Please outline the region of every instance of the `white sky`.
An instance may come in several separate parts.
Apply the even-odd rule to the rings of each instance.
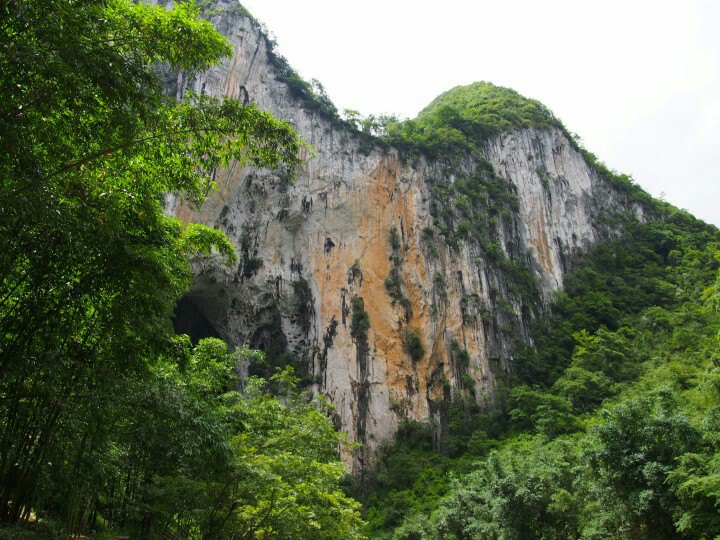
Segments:
[[[278,41],[279,50],[305,79],[318,78],[339,110],[354,108],[365,114],[392,113],[412,118],[437,95],[457,85],[483,80],[512,88],[547,105],[609,167],[628,174],[655,197],[665,194],[665,199],[707,221],[720,226],[720,0],[250,0],[240,2],[265,24]]]

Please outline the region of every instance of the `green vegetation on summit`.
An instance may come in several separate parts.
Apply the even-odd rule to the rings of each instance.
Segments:
[[[510,127],[526,127],[531,126],[542,127],[557,126],[561,125],[558,119],[542,104],[536,100],[525,98],[516,91],[487,82],[482,81],[463,86],[458,86],[441,94],[419,113],[418,119],[429,118],[443,108],[451,108],[456,110],[469,122],[488,134],[494,134]]]
[[[418,151],[432,158],[449,158],[462,156],[480,147],[491,137],[509,129],[532,126],[543,128],[552,126],[562,128],[560,121],[543,105],[537,101],[526,98],[513,90],[497,86],[487,82],[478,82],[465,86],[459,86],[440,95],[414,119],[387,125],[387,136],[389,143],[402,149]]]

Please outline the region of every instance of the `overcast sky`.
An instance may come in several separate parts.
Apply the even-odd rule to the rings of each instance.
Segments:
[[[514,89],[547,105],[607,166],[630,175],[654,196],[661,197],[711,223],[720,224],[720,0],[245,0],[241,2],[275,34],[281,52],[304,78],[320,80],[338,109],[353,108],[364,114],[392,113],[412,118],[439,93],[458,85],[483,80]]]

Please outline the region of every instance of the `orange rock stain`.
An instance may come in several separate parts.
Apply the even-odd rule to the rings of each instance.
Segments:
[[[402,332],[406,325],[403,307],[393,304],[384,283],[392,268],[389,246],[389,237],[392,226],[403,231],[403,260],[400,269],[413,314],[410,326],[420,328],[428,350],[431,343],[428,334],[428,312],[423,300],[423,287],[428,282],[423,258],[416,240],[412,186],[403,194],[400,189],[401,166],[395,157],[384,157],[374,172],[368,178],[357,178],[352,196],[352,209],[348,218],[357,223],[357,238],[345,238],[340,246],[327,255],[319,248],[312,253],[310,263],[317,284],[321,306],[320,318],[324,326],[334,317],[341,319],[341,290],[346,289],[346,301],[348,305],[353,295],[361,296],[371,321],[369,340],[373,357],[380,355],[385,359],[385,379],[390,390],[391,399],[402,400],[407,392],[406,375],[420,382],[418,396],[424,396],[425,383],[429,376],[430,357],[438,355],[429,352],[415,365],[404,351],[402,344]],[[348,272],[357,260],[362,273],[362,281],[348,282]],[[436,347],[439,355],[444,354],[444,346]],[[438,361],[434,357],[432,362],[435,366]]]
[[[540,213],[539,219],[536,223],[536,230],[537,234],[533,242],[538,254],[538,259],[546,274],[551,275],[552,273],[552,258],[549,247],[546,231],[547,230],[545,220],[543,213]]]

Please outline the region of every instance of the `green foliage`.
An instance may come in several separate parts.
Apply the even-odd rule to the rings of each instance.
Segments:
[[[518,431],[530,431],[534,429],[551,437],[555,437],[561,434],[576,431],[582,428],[577,419],[572,413],[572,404],[566,399],[548,392],[532,389],[525,386],[517,386],[511,390],[512,409],[510,412],[511,426]]]
[[[600,530],[619,532],[625,537],[662,538],[673,536],[677,533],[673,518],[674,509],[678,507],[677,496],[668,482],[668,476],[681,456],[699,446],[700,433],[685,414],[677,410],[677,405],[670,391],[661,391],[657,397],[644,395],[621,403],[602,415],[604,421],[591,430],[585,453],[596,482],[602,489],[599,502],[605,509],[600,520],[595,520],[591,526]]]
[[[720,439],[720,409],[716,405],[710,407],[705,413],[699,427],[703,445],[682,455],[678,460],[678,465],[669,472],[667,478],[673,492],[679,499],[679,504],[673,515],[678,531],[687,536],[701,538],[709,532],[720,530],[720,516],[717,511],[720,504]],[[711,384],[714,384],[716,392],[720,392],[720,372],[716,368],[710,375]]]
[[[361,297],[354,297],[352,301],[352,315],[350,329],[350,334],[354,339],[363,341],[367,340],[368,332],[370,328],[370,320],[368,312],[364,308],[364,303]]]
[[[293,96],[301,101],[306,109],[312,112],[316,112],[328,120],[341,125],[342,123],[338,110],[327,95],[321,83],[314,79],[310,82],[305,81],[292,67],[285,57],[275,51],[275,43],[268,40],[269,47],[268,52],[268,57],[275,70],[279,80],[285,83]]]
[[[566,521],[569,516],[572,520],[577,502],[572,494],[574,474],[577,458],[573,453],[571,441],[559,441],[543,445],[540,441],[520,439],[489,455],[476,470],[457,483],[436,514],[432,524],[435,530],[428,538],[571,538],[576,537],[574,523]]]
[[[405,297],[402,289],[403,283],[398,266],[394,265],[391,269],[390,274],[385,278],[384,283],[385,287],[393,302],[393,303],[398,302],[402,304]]]
[[[488,139],[501,133],[515,128],[532,127],[543,129],[556,128],[562,131],[596,173],[616,189],[655,215],[662,215],[656,211],[662,203],[653,199],[628,176],[611,170],[593,154],[581,146],[577,135],[570,133],[548,108],[536,100],[525,98],[512,89],[496,86],[488,82],[476,82],[468,85],[456,87],[438,96],[414,119],[402,121],[387,117],[378,132],[385,143],[409,153],[416,153],[453,163],[470,154],[478,154]],[[538,172],[542,185],[548,190],[547,172],[539,168]]]
[[[267,393],[265,383],[251,378],[243,388],[235,367],[246,362],[263,362],[262,353],[245,349],[230,353],[220,340],[204,340],[192,351],[188,337],[173,335],[169,318],[176,302],[186,291],[192,277],[188,257],[220,255],[226,264],[235,263],[235,248],[222,233],[198,224],[185,224],[164,214],[164,195],[174,193],[193,205],[201,203],[209,190],[214,169],[232,162],[273,169],[286,178],[298,162],[301,144],[292,128],[252,105],[196,95],[181,103],[164,95],[152,66],[162,62],[191,74],[219,62],[232,49],[190,3],[176,2],[171,10],[123,0],[81,2],[13,2],[0,8],[4,51],[0,60],[0,280],[0,520],[13,526],[26,525],[31,513],[42,518],[36,533],[54,538],[102,529],[130,532],[133,537],[228,538],[240,536],[314,538],[358,537],[357,505],[337,491],[344,469],[336,450],[345,441],[334,432],[326,403],[296,394],[290,371],[275,375],[269,384],[284,393],[282,403]]]
[[[349,280],[354,282],[358,278],[362,283],[362,270],[360,266],[359,260],[355,260],[348,273],[349,277]]]
[[[401,273],[401,267],[403,259],[401,239],[396,227],[392,227],[389,235],[388,242],[391,252],[390,258],[392,265],[389,275],[385,278],[384,283],[386,289],[392,300],[393,305],[399,303],[403,308],[405,312],[405,318],[408,323],[412,317],[412,307],[410,301],[404,293],[404,285]]]
[[[637,374],[638,363],[617,361],[634,357],[634,342],[645,342],[662,329],[662,336],[675,326],[671,347],[675,350],[691,345],[698,333],[703,334],[704,316],[692,307],[713,279],[718,265],[714,255],[719,243],[717,230],[696,220],[686,222],[682,215],[674,215],[664,222],[637,223],[632,221],[625,224],[622,237],[599,243],[581,258],[567,274],[564,292],[559,295],[554,308],[554,318],[541,322],[535,331],[537,350],[526,349],[519,355],[516,365],[518,379],[529,384],[552,385],[574,358],[575,366],[602,371],[618,380],[628,380]]]
[[[420,331],[416,328],[407,328],[403,335],[403,349],[411,358],[415,362],[421,361],[425,354],[425,349]]]
[[[430,425],[409,420],[400,423],[394,442],[385,442],[378,456],[376,467],[368,473],[367,483],[370,488],[357,495],[361,497],[365,495],[365,518],[369,525],[370,536],[375,538],[376,532],[399,525],[405,516],[424,510],[428,512],[437,505],[449,486],[449,482],[446,473],[447,459],[432,452],[433,446],[433,433]]]
[[[560,123],[549,110],[537,101],[525,98],[513,90],[484,82],[477,82],[469,85],[456,87],[440,95],[418,115],[416,119],[388,125],[386,130],[389,143],[400,148],[423,153],[429,157],[451,159],[465,154],[481,147],[488,138],[513,127],[535,126],[542,128],[553,126],[562,127]]]
[[[433,227],[429,226],[425,226],[422,230],[421,235],[421,240],[422,244],[426,251],[427,256],[432,259],[437,259],[439,255],[435,240],[435,232]]]
[[[459,395],[447,405],[447,414],[448,418],[447,427],[448,434],[446,440],[442,442],[442,452],[452,458],[459,458],[455,468],[462,468],[465,458],[473,459],[480,456],[484,456],[498,444],[496,440],[507,428],[507,414],[495,408],[486,408],[478,405],[472,392],[470,392],[469,398],[463,398]],[[468,387],[472,390],[472,384]]]
[[[471,246],[488,266],[492,269],[507,298],[511,297],[522,306],[522,310],[526,313],[537,311],[540,301],[536,280],[524,254],[519,254],[510,243],[505,246],[508,254],[501,247],[504,236],[502,231],[515,227],[519,203],[512,184],[496,175],[491,164],[479,157],[471,171],[465,169],[456,171],[452,181],[429,179],[428,184],[430,191],[430,212],[433,217],[434,227],[423,230],[421,238],[430,252],[438,253],[434,243],[435,230],[444,237],[446,245],[452,250],[459,251],[463,244]],[[466,297],[463,301],[463,319],[466,324],[472,324],[484,308],[479,305],[471,305]],[[517,315],[510,309],[503,315],[495,314],[509,329],[514,323]],[[397,281],[392,273],[385,282],[388,290],[397,295]],[[496,300],[493,305],[500,305]]]
[[[399,234],[396,227],[393,227],[390,232],[389,244],[393,252],[400,250],[401,242]]]
[[[433,281],[434,289],[440,300],[444,301],[447,297],[447,291],[445,278],[443,274],[437,273],[433,277]]]
[[[498,218],[503,219],[503,211],[518,212],[518,201],[512,185],[503,179],[495,175],[491,164],[481,159],[473,173],[461,173],[451,182],[430,179],[429,185],[431,194],[430,210],[433,217],[435,226],[446,239],[447,244],[456,248],[463,242],[473,241],[483,250],[493,240],[498,241]]]
[[[237,254],[235,248],[226,236],[220,231],[201,224],[193,223],[188,223],[184,228],[178,242],[180,250],[187,255],[201,254],[205,256],[210,256],[215,248],[225,259],[227,265],[230,266],[234,265],[237,259]]]
[[[160,428],[152,417],[130,418],[133,431],[143,435],[141,439],[124,438],[115,443],[132,455],[141,450],[144,455],[163,460],[161,468],[142,468],[131,473],[139,476],[143,490],[136,495],[137,514],[130,514],[144,538],[169,531],[182,535],[194,530],[206,537],[229,537],[250,531],[258,538],[286,537],[317,538],[355,537],[360,524],[356,504],[337,491],[344,468],[337,455],[338,444],[344,444],[327,418],[328,404],[320,399],[310,400],[294,390],[298,381],[290,368],[278,372],[269,381],[282,395],[282,402],[268,392],[265,380],[252,377],[245,381],[243,391],[236,392],[241,382],[233,368],[241,357],[255,352],[244,349],[228,355],[226,345],[218,340],[201,340],[192,355],[187,369],[181,375],[170,362],[159,367],[159,375],[166,389],[155,406],[163,406],[168,417],[156,439],[146,437]],[[176,447],[164,448],[160,434],[170,436]]]
[[[342,116],[326,92],[325,88],[319,80],[313,79],[308,82],[293,68],[285,57],[277,51],[276,42],[268,37],[268,33],[264,27],[255,21],[257,26],[266,42],[268,53],[268,58],[275,71],[275,76],[282,82],[286,84],[292,96],[299,101],[302,107],[307,111],[321,116],[334,127],[343,129],[345,134],[349,134],[359,141],[360,151],[366,154],[375,146],[384,146],[388,144],[376,136],[385,132],[385,126],[396,119],[385,116],[376,117],[371,114],[364,118],[358,111],[345,109]]]
[[[604,240],[574,259],[550,318],[539,321],[532,334],[537,348],[522,350],[515,365],[516,372],[508,393],[500,384],[495,393],[500,409],[491,414],[459,399],[444,405],[448,420],[445,440],[439,444],[446,461],[432,469],[446,482],[452,473],[458,480],[446,484],[441,501],[416,495],[413,484],[403,483],[401,467],[393,471],[392,489],[385,487],[366,501],[366,514],[375,530],[394,529],[394,538],[713,538],[718,528],[718,412],[720,406],[718,280],[720,232],[679,212],[671,213],[662,221],[624,223],[621,237]],[[399,462],[410,459],[429,461],[437,447],[421,451],[398,440],[393,448]],[[395,516],[390,522],[397,523],[397,514],[405,515],[399,525],[389,525],[377,516]],[[459,358],[460,345],[454,346],[454,358]]]
[[[303,331],[307,334],[309,331],[313,313],[313,298],[309,283],[302,277],[297,280],[292,282],[293,292],[295,299],[296,306],[295,310],[295,314]]]
[[[634,200],[641,203],[645,207],[651,210],[656,210],[659,201],[652,199],[652,197],[633,181],[632,177],[625,174],[621,174],[609,169],[603,162],[598,159],[596,155],[581,146],[576,136],[573,135],[566,131],[566,134],[575,147],[582,155],[584,159],[600,177],[606,181],[620,192],[631,195]]]

